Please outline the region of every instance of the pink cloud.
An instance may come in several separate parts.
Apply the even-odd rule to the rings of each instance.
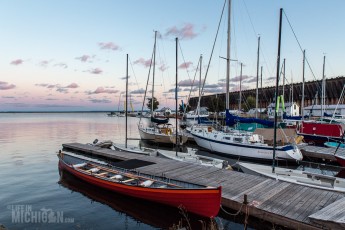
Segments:
[[[109,50],[113,50],[115,51],[120,49],[118,45],[117,45],[112,42],[102,42],[100,43],[99,44],[100,48],[103,49]]]
[[[90,73],[95,74],[100,74],[104,71],[99,68],[96,68],[94,69],[89,70]]]
[[[91,92],[90,91],[86,93],[89,94],[99,94],[103,93],[112,94],[117,93],[120,91],[118,90],[107,89],[103,87],[98,87],[95,91]]]
[[[151,64],[151,59],[144,60],[146,59],[143,58],[141,58],[139,59],[135,61],[134,60],[134,64],[140,64],[146,67],[149,67]]]
[[[18,65],[23,64],[24,61],[21,59],[17,59],[12,61],[11,62],[10,64],[14,65]]]
[[[91,59],[95,56],[83,55],[79,57],[74,58],[78,60],[79,60],[83,62],[91,62]]]
[[[188,79],[184,80],[183,80],[178,83],[179,86],[182,87],[198,86],[199,85],[199,81],[197,80],[193,80],[195,81]],[[203,83],[203,80],[202,81]]]
[[[48,65],[51,61],[45,60],[42,61],[38,64],[42,67],[47,67]]]
[[[241,76],[236,76],[232,78],[231,81],[236,82],[240,81],[241,80]],[[245,79],[253,78],[253,76],[243,75],[242,76],[242,81],[247,80]]]
[[[52,89],[52,88],[59,87],[59,85],[54,85],[51,84],[47,85],[47,88]]]
[[[186,62],[184,63],[183,63],[178,67],[182,69],[187,69],[194,63],[190,62]]]
[[[198,35],[194,32],[194,25],[190,23],[186,23],[182,28],[178,28],[175,26],[169,28],[165,34],[165,36],[173,36],[178,37],[181,39],[192,39]]]
[[[71,84],[63,88],[78,88],[79,86],[79,85],[75,83],[71,83]]]
[[[0,81],[0,90],[7,90],[12,89],[16,87],[14,84],[10,84],[6,82]]]

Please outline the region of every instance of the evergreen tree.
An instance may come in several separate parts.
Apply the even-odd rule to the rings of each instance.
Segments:
[[[153,110],[152,112],[158,108],[159,104],[159,102],[156,97],[153,97]],[[152,99],[150,98],[148,98],[148,103],[146,104],[148,109],[151,110],[152,106]]]

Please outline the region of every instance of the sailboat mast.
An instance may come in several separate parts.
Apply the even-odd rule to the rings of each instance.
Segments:
[[[128,72],[128,53],[126,56],[126,105],[125,118],[126,116],[125,123],[126,127],[125,138],[125,148],[127,148],[127,132],[128,118],[128,114],[127,110],[128,106],[128,77],[129,79]]]
[[[231,0],[228,0],[228,26],[227,51],[227,64],[226,81],[226,110],[229,110],[229,89],[230,71],[230,44],[231,26]]]
[[[178,156],[178,123],[177,111],[178,97],[178,39],[177,37],[175,38],[176,44],[176,71],[175,88],[175,105],[176,110],[175,114],[176,114],[175,118],[176,122],[175,126],[176,128],[176,134],[175,138],[176,148],[175,147],[176,152],[176,156]]]
[[[283,64],[283,92],[282,93],[284,101],[285,99],[285,78],[286,80],[285,75],[285,59],[284,57]]]
[[[276,147],[277,127],[277,116],[278,110],[277,106],[278,96],[279,76],[280,72],[280,57],[281,39],[281,34],[282,20],[282,16],[283,10],[284,9],[280,8],[280,14],[279,27],[278,46],[277,63],[276,80],[275,99],[275,108],[274,125],[274,141],[273,146],[272,173],[275,173],[275,165]]]
[[[258,118],[258,90],[259,74],[259,61],[260,45],[260,35],[258,38],[258,42],[257,57],[257,72],[256,87],[256,104],[255,117]]]
[[[260,91],[261,97],[263,96],[262,89],[262,80],[263,66],[261,66],[260,81]],[[260,100],[260,108],[264,108],[262,106],[262,98]],[[260,120],[262,116],[262,111],[260,111]]]
[[[155,31],[154,49],[153,62],[153,73],[152,88],[152,92],[151,107],[151,117],[153,117],[154,113],[154,109],[153,111],[154,105],[154,87],[155,71],[155,65],[156,49],[156,43],[157,31]]]
[[[304,92],[305,88],[304,90],[305,84],[305,49],[303,52],[303,68],[302,72],[303,70],[302,75],[303,80],[302,87],[302,95],[301,108],[302,120],[304,120],[304,104],[305,96]]]
[[[325,107],[324,109],[325,105],[325,93],[326,89],[325,80],[325,58],[326,58],[324,55],[323,62],[323,71],[322,86],[322,91],[321,106],[321,117],[325,116],[324,115]]]
[[[240,94],[242,94],[241,90],[242,78],[242,71],[243,63],[241,63],[240,66],[240,83],[239,98],[239,104],[238,108],[239,112],[241,111],[241,107],[242,95]]]
[[[201,95],[201,83],[202,69],[201,70],[202,66],[202,55],[200,55],[199,61],[200,65],[199,78],[199,95],[197,108],[197,112],[198,116],[200,115],[200,111]]]

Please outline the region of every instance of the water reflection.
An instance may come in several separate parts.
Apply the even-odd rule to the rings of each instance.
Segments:
[[[138,221],[157,228],[168,229],[174,227],[178,229],[184,228],[189,229],[202,229],[206,226],[209,230],[211,225],[215,229],[217,229],[217,225],[215,221],[188,213],[183,212],[177,208],[175,208],[168,206],[139,199],[126,196],[93,186],[78,179],[66,171],[62,170],[61,172],[59,169],[60,177],[59,184],[72,191],[80,193],[93,201],[95,201],[106,205],[118,212],[123,213],[127,216],[132,218]]]

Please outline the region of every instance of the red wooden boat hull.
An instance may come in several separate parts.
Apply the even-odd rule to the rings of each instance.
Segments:
[[[153,188],[137,186],[132,186],[106,180],[75,170],[72,166],[67,164],[59,157],[59,168],[67,171],[76,177],[88,183],[116,192],[126,195],[143,199],[164,204],[175,207],[179,207],[181,206],[189,212],[206,217],[215,217],[219,213],[221,198],[221,187],[215,188],[185,188],[177,189]]]
[[[335,155],[335,157],[337,161],[341,166],[345,167],[345,157],[340,155]]]

